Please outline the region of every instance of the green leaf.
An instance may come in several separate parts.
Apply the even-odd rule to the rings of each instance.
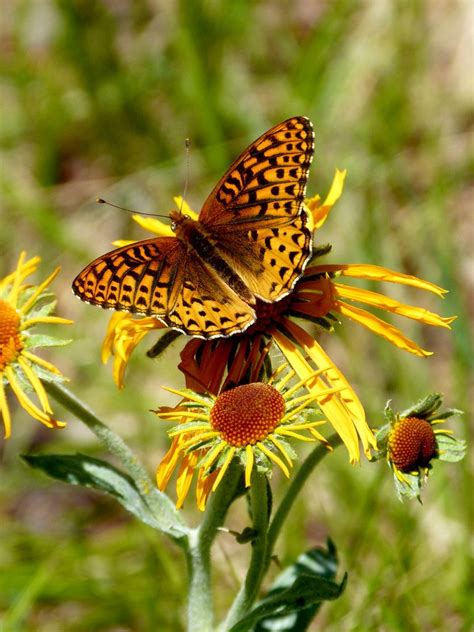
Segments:
[[[28,348],[46,347],[55,346],[61,346],[69,344],[72,342],[72,339],[61,339],[47,335],[39,334],[33,334],[27,336],[26,340]]]
[[[443,461],[450,462],[458,462],[464,458],[466,450],[466,442],[449,435],[437,434],[436,438],[439,455],[438,458]]]
[[[167,501],[163,503],[163,516],[156,517],[151,511],[146,501],[130,477],[115,467],[104,461],[78,453],[74,455],[22,455],[23,460],[31,467],[42,471],[52,478],[73,485],[78,485],[102,491],[112,496],[127,510],[147,525],[176,537],[183,537],[183,526],[165,521],[163,517],[170,514],[166,510],[168,503],[168,498],[155,489],[149,490],[149,495],[156,495],[155,501],[159,500],[161,496]]]
[[[337,599],[345,588],[346,575],[340,585],[333,581],[336,573],[338,563],[335,548],[332,542],[328,541],[328,549],[314,548],[299,556],[296,562],[282,572],[276,579],[266,597],[258,603],[252,611],[231,628],[231,632],[267,632],[272,629],[281,632],[304,632],[308,627],[323,601]]]

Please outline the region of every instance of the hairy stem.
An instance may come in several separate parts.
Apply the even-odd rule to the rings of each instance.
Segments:
[[[267,480],[265,474],[254,471],[250,491],[250,495],[253,526],[256,536],[252,543],[252,551],[250,563],[245,580],[230,609],[227,617],[223,625],[223,630],[228,630],[243,616],[250,610],[259,592],[262,580],[264,576],[268,542],[267,541],[268,519],[268,497]]]

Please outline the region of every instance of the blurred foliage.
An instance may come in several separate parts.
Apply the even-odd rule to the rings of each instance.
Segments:
[[[407,288],[386,289],[401,300],[459,316],[452,333],[404,323],[402,328],[436,354],[428,360],[411,357],[349,325],[323,343],[360,394],[374,425],[379,425],[386,400],[392,396],[396,408],[404,408],[430,390],[443,390],[446,404],[466,409],[472,347],[469,336],[469,287],[472,283],[472,156],[469,152],[473,121],[471,0],[332,0],[297,0],[292,3],[208,0],[12,0],[2,5],[0,56],[1,80],[0,275],[12,269],[21,249],[43,256],[42,276],[59,263],[64,271],[55,285],[61,315],[75,319],[74,344],[53,357],[71,381],[72,388],[127,437],[153,470],[165,448],[163,432],[147,410],[168,400],[158,385],[182,383],[175,367],[181,342],[160,363],[138,355],[131,363],[126,390],[118,394],[112,385],[109,367],[100,366],[99,347],[109,315],[75,301],[69,290],[71,279],[89,260],[107,250],[112,239],[141,236],[125,213],[93,203],[97,195],[138,210],[166,213],[189,181],[187,198],[195,210],[237,152],[270,126],[294,114],[307,114],[315,124],[317,147],[308,193],[326,192],[336,167],[348,168],[345,193],[322,231],[320,242],[333,242],[332,261],[378,263],[429,279],[451,291],[442,305]],[[24,468],[16,454],[37,451],[80,451],[99,456],[100,450],[87,432],[71,418],[66,432],[45,432],[18,410],[14,420],[14,438],[4,447],[1,491],[0,609],[5,611],[5,630],[53,632],[179,630],[184,619],[185,568],[179,552],[103,497],[62,487]],[[384,465],[350,468],[342,451],[328,459],[295,511],[278,547],[282,563],[292,562],[307,547],[322,543],[329,532],[340,550],[341,567],[350,573],[344,597],[322,609],[317,625],[326,630],[468,630],[470,601],[467,545],[470,489],[469,465],[437,467],[421,505],[398,503]],[[216,555],[221,565],[216,599],[223,611],[235,592],[243,549],[223,533]],[[237,511],[228,520],[234,530],[246,525]],[[188,166],[183,146],[186,136],[193,142]],[[467,422],[453,424],[460,437],[466,434]]]

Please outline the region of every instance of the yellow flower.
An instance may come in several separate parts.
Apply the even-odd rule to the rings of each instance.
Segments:
[[[394,414],[388,404],[385,410],[386,423],[376,434],[378,450],[374,460],[385,458],[393,472],[396,488],[400,498],[420,498],[420,490],[432,468],[432,462],[436,459],[453,462],[463,459],[466,443],[455,438],[451,430],[437,427],[452,416],[462,414],[458,409],[451,409],[441,412],[442,396],[435,392],[403,412]]]
[[[60,345],[66,342],[47,336],[32,333],[32,328],[39,323],[69,324],[73,321],[50,315],[55,306],[55,300],[44,301],[52,296],[46,289],[59,272],[59,267],[42,283],[37,286],[24,284],[26,278],[36,271],[41,258],[35,257],[26,261],[26,254],[22,251],[15,271],[0,280],[0,411],[5,431],[5,439],[11,436],[11,417],[6,395],[5,386],[9,385],[21,406],[34,418],[50,428],[61,428],[66,424],[53,418],[53,414],[42,381],[61,381],[65,379],[54,365],[32,353],[29,349],[45,346]],[[37,395],[39,406],[26,394],[32,390]]]
[[[400,330],[371,313],[350,303],[357,302],[423,322],[429,325],[448,328],[454,317],[444,318],[419,307],[410,306],[375,292],[353,287],[340,283],[340,277],[366,279],[408,285],[444,296],[445,291],[429,282],[375,265],[355,264],[316,265],[314,262],[308,266],[292,292],[281,300],[270,304],[258,300],[255,309],[258,318],[244,333],[210,341],[195,339],[188,342],[183,352],[180,368],[186,377],[186,386],[200,392],[217,394],[223,389],[247,381],[250,373],[255,381],[260,379],[258,371],[262,371],[271,346],[274,342],[298,375],[303,378],[308,369],[307,358],[322,372],[314,381],[317,388],[338,389],[340,395],[320,404],[323,412],[343,439],[353,463],[359,459],[359,439],[366,455],[374,445],[374,438],[366,423],[364,409],[348,381],[325,352],[317,340],[298,324],[302,319],[316,324],[323,330],[332,331],[340,315],[357,322],[400,348],[420,356],[426,356],[431,354],[405,336]],[[117,340],[127,331],[127,353],[115,356],[121,370],[113,369],[117,384],[123,386],[123,371],[137,340],[141,340],[150,327],[150,319],[124,314],[120,320],[121,325],[118,329],[113,316],[110,323],[106,340]],[[342,192],[345,172],[338,170],[324,203],[317,195],[305,202],[310,226],[316,231],[322,226]],[[157,234],[164,234],[170,228],[157,219],[137,217],[139,224]],[[328,249],[315,248],[315,258],[326,253]],[[188,206],[182,211],[194,216]],[[177,205],[181,207],[182,199],[175,198]],[[162,328],[158,322],[154,328]],[[107,349],[114,350],[110,343]]]
[[[233,459],[239,460],[245,472],[245,486],[250,487],[253,469],[270,474],[274,464],[288,477],[296,455],[289,442],[293,440],[308,442],[319,441],[329,447],[325,439],[315,428],[325,423],[317,407],[322,399],[330,399],[335,392],[309,390],[307,384],[321,372],[310,372],[306,378],[288,387],[295,374],[294,370],[289,370],[274,384],[259,382],[250,382],[225,391],[218,396],[198,394],[189,389],[183,390],[165,389],[184,397],[183,402],[174,409],[162,408],[155,412],[163,420],[179,422],[169,433],[173,443],[157,469],[157,483],[160,490],[164,490],[179,463],[176,486],[178,507],[182,506],[190,488],[192,480],[196,473],[196,496],[198,509],[204,510],[208,495],[218,487]]]

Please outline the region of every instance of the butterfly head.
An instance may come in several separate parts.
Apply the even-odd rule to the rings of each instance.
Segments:
[[[184,230],[188,227],[196,223],[190,216],[182,213],[180,211],[172,210],[169,215],[171,222],[171,228],[173,232],[177,233]]]

